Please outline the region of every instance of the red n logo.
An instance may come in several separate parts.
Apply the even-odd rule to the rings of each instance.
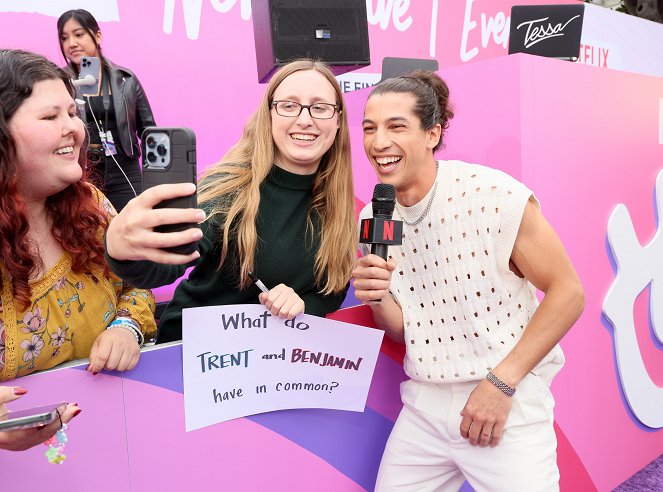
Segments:
[[[368,239],[369,235],[369,220],[364,220],[363,222],[363,226],[362,239]]]
[[[394,227],[395,223],[392,221],[384,221],[383,224],[383,240],[389,240],[393,241],[394,239]]]

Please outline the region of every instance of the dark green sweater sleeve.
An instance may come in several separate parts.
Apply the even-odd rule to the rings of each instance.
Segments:
[[[126,281],[139,288],[150,289],[170,284],[174,282],[183,275],[188,268],[197,264],[200,260],[195,260],[187,264],[181,265],[172,265],[162,264],[144,260],[142,261],[120,261],[113,258],[106,253],[106,259],[112,271],[121,278]],[[210,225],[208,220],[200,225],[203,232],[203,238],[198,241],[198,248],[201,258],[209,251],[214,249],[209,234]]]
[[[346,296],[348,289],[349,283],[342,292],[337,294],[324,295],[320,293],[304,293],[301,297],[305,304],[305,313],[322,317],[331,312],[338,310],[341,306]]]
[[[150,289],[169,284],[174,282],[183,275],[188,267],[194,265],[196,261],[186,265],[171,265],[161,264],[149,261],[118,261],[111,257],[106,252],[106,259],[111,270],[117,275],[125,281],[139,288]]]

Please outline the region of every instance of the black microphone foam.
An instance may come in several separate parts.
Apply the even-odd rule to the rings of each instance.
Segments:
[[[391,244],[402,244],[402,222],[392,220],[392,216],[396,205],[396,192],[394,186],[389,184],[377,184],[374,189],[372,200],[372,207],[373,217],[369,219],[363,219],[361,223],[360,236],[360,243],[371,244],[370,252],[386,260],[388,259],[388,246]],[[380,299],[376,299],[372,302],[380,302]]]
[[[380,183],[375,186],[372,199],[372,206],[373,216],[376,217],[389,219],[392,217],[395,206],[395,189],[393,185]]]
[[[393,185],[380,183],[375,186],[373,194],[372,203],[373,219],[379,219],[389,221],[391,220],[395,206],[395,188]],[[387,251],[388,245],[383,241],[379,241],[371,244],[371,253],[379,256],[386,260],[388,258]]]

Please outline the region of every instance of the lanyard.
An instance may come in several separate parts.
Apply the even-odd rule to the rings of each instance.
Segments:
[[[104,126],[103,128],[106,132],[108,128],[108,115],[110,107],[110,77],[109,73],[105,70],[103,70],[102,75],[102,96],[104,111]]]

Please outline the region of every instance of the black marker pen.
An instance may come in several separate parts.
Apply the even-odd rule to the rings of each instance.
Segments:
[[[266,287],[262,282],[253,272],[249,271],[248,274],[251,279],[258,288],[263,292],[267,292],[269,291]]]

